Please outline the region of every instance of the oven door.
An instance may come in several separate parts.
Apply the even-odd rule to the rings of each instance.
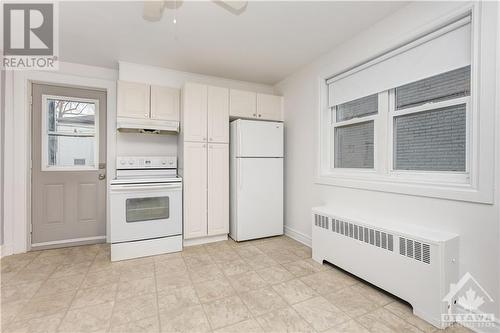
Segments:
[[[110,192],[110,205],[111,231],[110,235],[112,243],[149,239],[182,234],[182,184],[177,183],[175,184],[134,184],[112,185]]]

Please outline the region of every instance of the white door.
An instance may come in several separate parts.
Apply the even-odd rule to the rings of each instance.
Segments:
[[[236,151],[236,157],[283,157],[283,138],[284,134],[283,129],[283,123],[247,120],[238,120],[234,122],[233,121],[231,130],[236,130],[236,136],[235,134],[236,141],[235,145]]]
[[[227,234],[229,231],[229,149],[228,144],[209,144],[208,153],[208,235],[216,235]]]
[[[184,142],[184,171],[183,175],[184,191],[184,238],[186,239],[199,237],[207,235],[207,143]]]
[[[257,118],[256,107],[256,93],[242,90],[230,89],[230,117]]]
[[[208,86],[208,138],[209,142],[224,143],[229,143],[229,90],[226,88]]]
[[[193,83],[187,83],[184,88],[183,93],[183,121],[182,123],[183,127],[184,141],[207,141],[207,86]]]
[[[236,178],[237,200],[237,205],[236,209],[237,215],[237,234],[236,236],[238,241],[283,234],[283,158],[239,158],[236,162],[237,174]]]
[[[151,119],[165,120],[172,121],[179,121],[179,105],[180,93],[179,89],[167,87],[151,85]]]
[[[140,83],[122,81],[118,81],[117,88],[118,86],[117,95],[118,95],[117,102],[117,113],[118,117],[122,117],[146,119],[150,117],[150,90],[149,85]]]
[[[258,118],[265,120],[270,120],[279,121],[283,120],[282,117],[282,103],[283,99],[281,96],[277,96],[268,94],[257,94],[257,112]]]

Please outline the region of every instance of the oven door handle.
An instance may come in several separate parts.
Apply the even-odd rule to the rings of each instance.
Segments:
[[[172,184],[150,185],[128,184],[123,184],[121,185],[111,185],[111,191],[118,191],[139,190],[151,190],[166,189],[164,190],[173,189],[181,189],[183,185],[179,184]]]

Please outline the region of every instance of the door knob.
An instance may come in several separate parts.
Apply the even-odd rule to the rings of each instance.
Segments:
[[[99,174],[98,178],[100,179],[98,180],[103,180],[107,177],[106,176],[105,174]]]

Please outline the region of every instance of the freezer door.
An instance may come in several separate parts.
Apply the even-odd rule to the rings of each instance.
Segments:
[[[242,120],[238,120],[236,126],[236,157],[283,157],[283,144],[284,138],[283,127],[283,123],[262,121]]]
[[[236,221],[230,224],[236,226],[236,230],[231,230],[231,236],[239,241],[272,236],[283,234],[283,158],[239,158],[235,160],[237,172],[236,179],[236,189],[237,193],[236,206]]]

